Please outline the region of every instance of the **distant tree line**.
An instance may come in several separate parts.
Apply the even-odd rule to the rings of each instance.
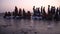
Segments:
[[[41,8],[37,7],[39,8],[35,8],[35,6],[33,6],[33,14],[32,16],[31,11],[27,11],[26,13],[25,9],[23,9],[19,8],[19,11],[16,5],[15,8],[13,12],[12,13],[10,12],[5,12],[4,17],[5,18],[11,18],[11,17],[12,15],[13,17],[12,16],[13,19],[17,18],[20,19],[24,18],[22,19],[32,19],[30,18],[34,19],[47,20],[60,20],[60,7],[57,7],[57,8],[54,6],[52,6],[48,5],[48,9],[47,14],[45,8],[46,7],[41,6]]]

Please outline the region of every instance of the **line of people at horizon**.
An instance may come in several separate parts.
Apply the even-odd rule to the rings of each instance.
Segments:
[[[20,18],[28,19],[32,19],[30,18],[36,19],[47,20],[60,20],[60,7],[55,8],[55,6],[51,6],[51,8],[49,4],[48,7],[48,12],[46,14],[45,7],[41,6],[41,10],[39,7],[37,8],[36,9],[34,5],[33,8],[33,13],[32,15],[30,11],[28,11],[26,12],[24,8],[23,11],[20,7],[18,11],[18,9],[16,5],[15,8],[13,12],[12,13],[10,12],[5,12],[4,17],[5,19],[8,15],[8,17],[13,16],[13,18],[18,18],[22,19]],[[32,16],[33,17],[31,17],[31,16]]]
[[[25,18],[30,19],[31,18],[31,14],[30,11],[28,11],[26,12],[24,8],[23,11],[20,7],[18,12],[18,9],[16,5],[15,8],[13,12],[12,13],[10,12],[5,12],[4,17],[4,18],[8,17],[9,18],[11,16],[13,16],[13,19],[18,18],[22,19],[21,18],[27,19]]]

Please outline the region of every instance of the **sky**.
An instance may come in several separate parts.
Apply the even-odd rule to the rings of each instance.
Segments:
[[[23,10],[23,7],[26,11],[30,10],[32,12],[33,5],[34,6],[38,7],[45,6],[47,10],[48,5],[59,7],[60,5],[60,0],[0,0],[0,13],[7,11],[11,11],[10,12],[14,11],[15,6],[19,7],[17,8],[22,8]]]

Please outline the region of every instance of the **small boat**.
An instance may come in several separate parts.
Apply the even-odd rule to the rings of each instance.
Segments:
[[[13,19],[22,19],[22,16],[12,16]]]
[[[9,19],[11,19],[11,16],[4,16],[4,18]]]
[[[42,20],[42,17],[40,16],[32,16],[32,19]]]

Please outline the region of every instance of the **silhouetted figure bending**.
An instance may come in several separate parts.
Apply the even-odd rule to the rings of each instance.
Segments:
[[[25,16],[29,19],[31,19],[31,14],[29,10],[27,13],[27,16]]]
[[[9,12],[5,12],[4,18],[11,18],[11,13]]]
[[[8,11],[8,17],[12,16],[11,15],[10,11],[9,13]]]

